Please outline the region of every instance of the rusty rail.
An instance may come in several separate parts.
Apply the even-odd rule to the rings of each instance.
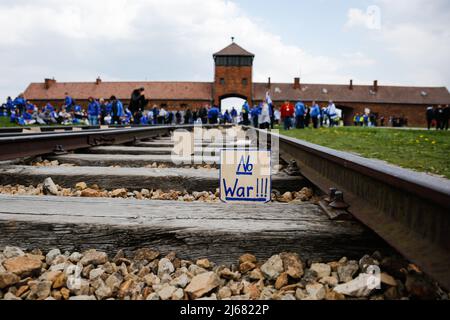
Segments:
[[[349,211],[352,215],[374,231],[409,260],[416,264],[448,290],[450,287],[450,181],[386,164],[380,161],[367,159],[347,153],[334,150],[282,135],[272,134],[272,138],[279,138],[281,158],[286,161],[296,161],[302,174],[325,193],[331,188],[335,188],[343,192],[347,203],[351,205]]]
[[[96,130],[78,131],[59,133],[51,133],[29,134],[14,135],[6,137],[0,137],[0,161],[11,160],[48,154],[59,153],[103,145],[122,144],[169,134],[172,131],[178,129],[192,130],[195,125],[181,125],[179,126],[166,126],[144,127],[109,130]],[[208,125],[204,128],[227,127],[227,125]]]

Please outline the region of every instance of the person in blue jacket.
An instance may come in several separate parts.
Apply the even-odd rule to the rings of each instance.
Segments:
[[[238,114],[237,110],[233,107],[231,111],[232,123],[237,123],[237,120],[236,122],[238,115]]]
[[[75,102],[73,98],[67,93],[64,95],[66,95],[64,104],[66,111],[66,112],[70,113],[72,112],[72,108],[75,106]]]
[[[23,94],[20,94],[18,97],[17,96],[13,102],[13,104],[16,110],[19,110],[19,114],[22,115],[25,110],[26,106],[26,99],[25,99]]]
[[[295,107],[296,123],[297,130],[298,129],[305,129],[305,120],[306,110],[305,106],[302,102],[298,101]]]
[[[52,103],[47,103],[45,107],[44,108],[44,112],[48,112],[50,113],[56,110],[54,108],[51,104]]]
[[[6,103],[6,108],[7,116],[11,116],[12,113],[14,113],[14,104],[12,99],[10,98],[12,97],[8,97]]]
[[[156,105],[153,108],[152,113],[153,111],[153,124],[156,125],[158,124],[158,119],[160,111],[159,110]]]
[[[111,124],[116,124],[121,125],[122,123],[121,119],[124,115],[123,103],[114,96],[113,95],[110,99],[111,111],[111,118],[112,116]]]
[[[149,125],[148,116],[144,113],[141,118],[140,121],[140,125]]]
[[[227,109],[224,114],[224,122],[225,124],[230,123],[234,122],[233,121],[232,117],[229,111]],[[234,111],[234,108],[233,109]]]
[[[208,113],[208,117],[210,125],[211,124],[217,124],[219,119],[220,113],[219,109],[216,105],[212,106]]]
[[[260,105],[256,106],[254,106],[250,113],[252,120],[253,125],[255,128],[259,128],[259,115],[261,114],[262,106]]]
[[[133,117],[132,113],[127,106],[125,109],[125,121],[126,123],[124,124],[130,125]]]
[[[318,129],[319,125],[319,120],[321,113],[320,106],[314,101],[312,105],[311,112],[312,113],[310,113],[313,124],[314,129]]]
[[[73,115],[72,120],[73,124],[80,124],[83,120],[83,110],[81,106],[79,105],[74,105],[73,108]]]
[[[96,99],[95,101],[95,99],[91,97],[87,100],[89,101],[88,108],[88,116],[89,122],[91,126],[97,126],[100,113],[100,105]]]

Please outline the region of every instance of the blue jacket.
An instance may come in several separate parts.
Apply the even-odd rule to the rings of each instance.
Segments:
[[[224,117],[224,118],[227,122],[231,122],[232,120],[232,118],[229,112],[225,112]]]
[[[311,110],[311,116],[312,118],[316,118],[320,116],[321,112],[320,108],[317,104],[313,106]]]
[[[14,104],[11,98],[8,98],[6,103],[6,107],[8,110],[12,110],[14,108]]]
[[[237,117],[238,115],[237,111],[234,107],[231,112],[231,116],[233,117]]]
[[[305,106],[302,102],[298,102],[295,107],[296,116],[304,116],[306,112],[306,110]]]
[[[47,112],[47,111],[51,113],[52,112],[54,111],[54,107],[49,103],[46,105],[44,110]]]
[[[82,107],[79,105],[75,105],[74,108],[74,112],[77,113],[81,113],[82,111]]]
[[[88,115],[91,116],[99,116],[100,114],[100,104],[96,101],[92,101],[88,106]]]
[[[148,121],[148,117],[146,116],[142,116],[140,120],[140,124],[143,125],[148,125],[149,123]]]
[[[121,117],[125,116],[124,115],[124,110],[122,102],[120,100],[116,100],[117,102],[117,112],[116,116]],[[111,101],[108,105],[108,109],[111,110],[110,113],[113,117],[114,116],[113,111],[113,104]]]
[[[26,104],[26,102],[24,98],[18,97],[13,101],[13,105],[16,106],[25,106]]]
[[[246,101],[243,106],[243,110],[244,108],[246,112],[249,113],[250,112],[250,108],[248,102]]]
[[[211,119],[214,117],[219,117],[220,113],[219,109],[217,107],[213,107],[209,110],[208,114],[208,118]]]
[[[68,96],[65,99],[65,106],[68,106],[69,107],[73,106],[74,102],[72,97]]]
[[[259,107],[254,107],[251,111],[250,113],[253,118],[257,117],[261,114],[261,110],[263,110]]]

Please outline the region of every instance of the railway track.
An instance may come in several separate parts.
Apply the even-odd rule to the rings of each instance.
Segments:
[[[195,143],[207,150],[208,158],[194,152],[189,160],[200,159],[194,166],[189,162],[173,165],[171,155],[174,144],[170,137],[174,129],[194,130],[192,126],[171,127],[92,129],[62,133],[16,134],[0,137],[0,185],[9,187],[10,193],[0,195],[0,247],[12,245],[28,249],[39,248],[45,251],[55,248],[80,252],[94,248],[112,256],[120,249],[129,254],[143,247],[157,248],[163,253],[178,252],[182,259],[194,260],[206,257],[220,264],[231,265],[241,255],[251,251],[261,262],[280,252],[299,252],[305,261],[333,261],[345,256],[350,259],[358,259],[368,253],[381,251],[389,255],[399,253],[417,265],[446,288],[450,288],[449,229],[450,188],[447,181],[416,176],[409,172],[394,173],[388,166],[277,135],[269,137],[279,139],[280,155],[284,167],[295,161],[301,175],[292,174],[292,170],[282,171],[273,176],[274,202],[264,208],[259,205],[223,205],[218,200],[218,150],[222,147],[256,147],[257,140],[252,139],[223,145],[213,145],[210,140]],[[345,219],[332,220],[328,214],[337,213],[325,205],[319,206],[319,197],[332,188],[342,191],[352,216],[344,214]],[[39,195],[44,188],[42,184],[49,176],[58,187],[57,197],[50,195],[31,196],[32,191]],[[315,189],[317,196],[306,202],[284,196],[298,195],[303,188]],[[229,126],[208,126],[212,130],[237,130]],[[31,186],[14,189],[14,185]]]

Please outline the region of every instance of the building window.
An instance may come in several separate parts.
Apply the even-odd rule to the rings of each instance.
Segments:
[[[215,61],[217,66],[252,66],[253,58],[251,57],[231,56],[219,56],[221,57],[216,57],[216,61]]]
[[[220,83],[221,85],[225,85],[225,79],[224,78],[220,78]]]
[[[247,78],[243,78],[242,80],[242,84],[243,86],[247,86],[248,84],[248,79]]]

